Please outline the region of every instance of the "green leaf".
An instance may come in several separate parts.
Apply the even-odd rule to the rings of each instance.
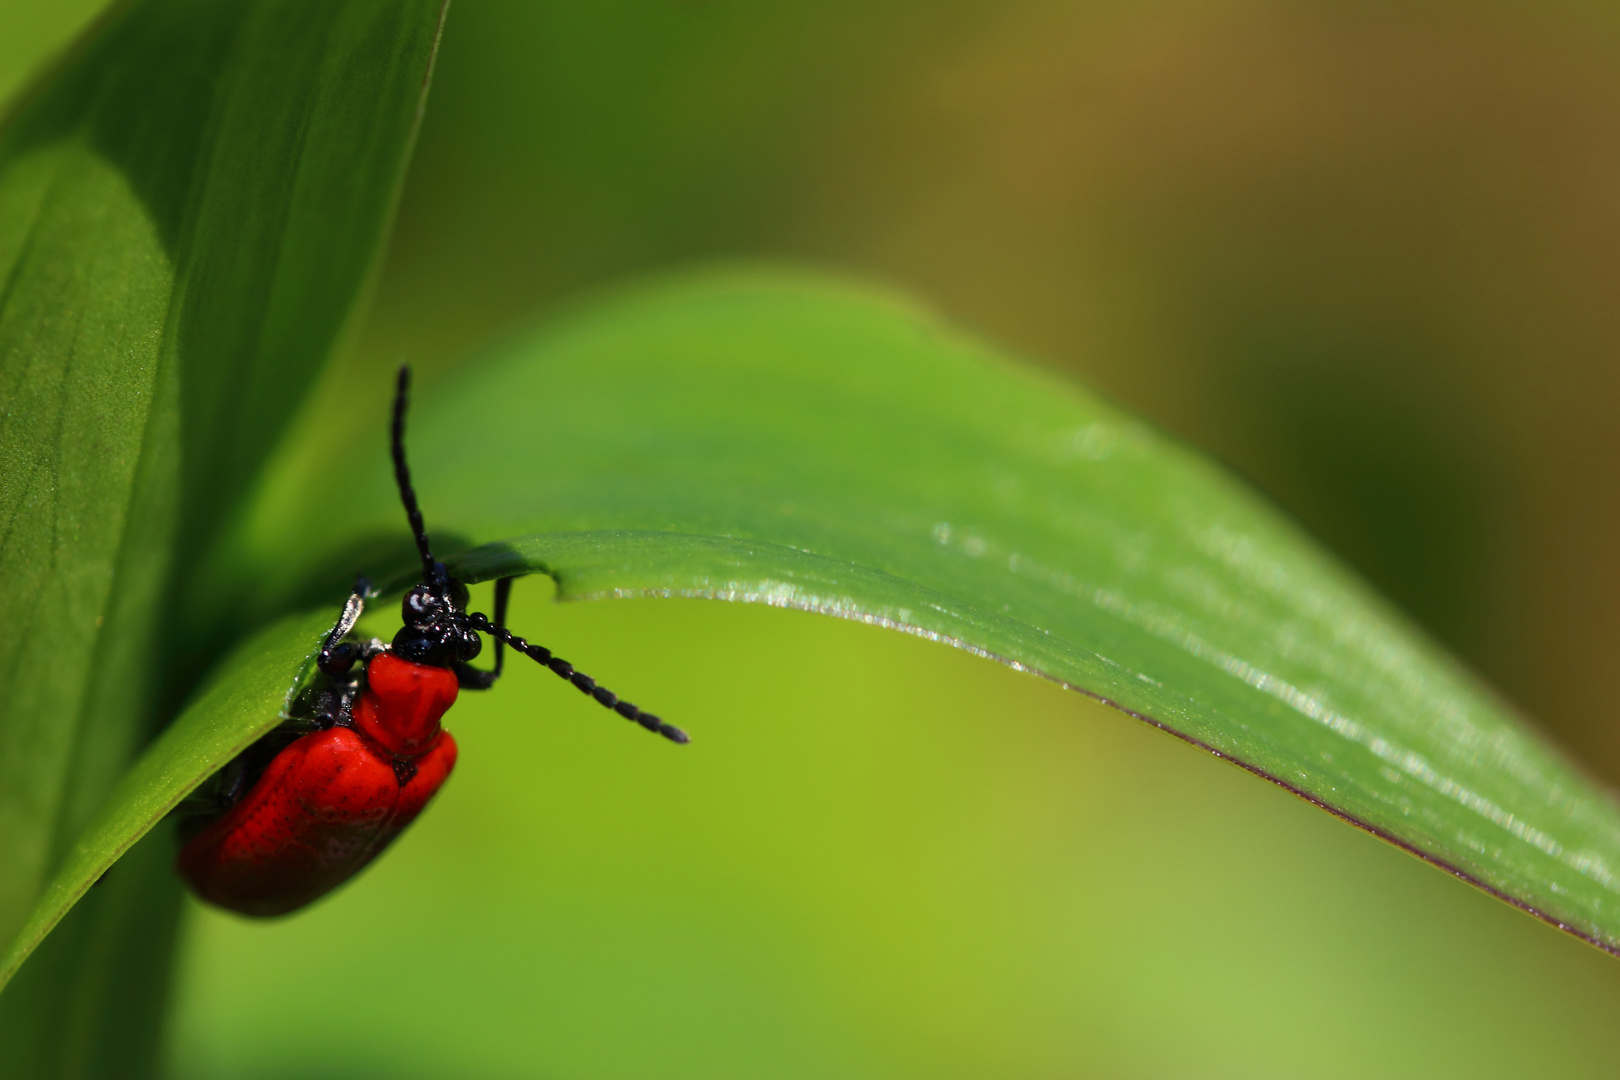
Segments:
[[[566,598],[660,595],[765,602],[884,625],[977,652],[1088,693],[1223,757],[1605,949],[1620,950],[1620,810],[1526,724],[1262,500],[1212,464],[1068,384],[1021,368],[907,303],[824,280],[746,270],[669,283],[598,303],[497,348],[450,381],[419,393],[409,445],[428,522],[445,551],[483,544],[454,562],[471,580],[535,570],[553,575]],[[313,580],[337,585],[359,551],[373,553],[368,569],[410,573],[380,422],[342,453],[354,469],[337,478],[321,466],[333,450],[310,438],[288,449],[216,577],[251,610],[268,611]],[[702,717],[672,717],[702,742]],[[379,378],[371,414],[380,420],[388,389]]]
[[[368,281],[414,138],[442,15],[442,0],[259,0],[219,5],[195,0],[137,0],[116,5],[47,77],[12,106],[0,131],[0,523],[0,907],[0,941],[37,922],[39,896],[141,747],[176,711],[227,638],[178,620],[180,597],[340,337]],[[133,999],[104,992],[120,951],[143,937],[137,926],[61,954],[99,989],[39,972],[40,988],[0,997],[0,1035],[22,1030],[43,1044],[52,1036],[18,1010],[59,1021],[72,1001]],[[178,892],[169,874],[150,878],[152,893],[128,897],[132,910],[173,909]]]
[[[0,985],[4,984],[74,904],[195,787],[285,718],[293,697],[307,676],[334,616],[324,612],[281,619],[236,649],[215,671],[196,699],[173,724],[167,727],[123,776],[96,817],[73,844],[0,963]]]

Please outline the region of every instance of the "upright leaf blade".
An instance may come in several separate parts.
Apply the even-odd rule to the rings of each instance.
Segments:
[[[0,937],[12,941],[47,880],[142,744],[169,717],[223,641],[175,618],[179,594],[336,342],[363,290],[389,219],[417,125],[443,10],[443,0],[262,0],[221,5],[198,0],[138,0],[117,6],[7,117],[0,135],[0,547],[0,863]],[[0,999],[0,1032],[21,1060],[16,1031],[46,1047],[68,1004],[51,993],[118,1003],[69,979],[48,993],[13,992]],[[119,970],[111,937],[74,961],[92,981]],[[172,911],[176,892],[169,874],[150,880]]]
[[[150,593],[163,576],[173,531],[178,408],[171,369],[162,366],[160,342],[172,267],[157,231],[120,173],[80,143],[64,142],[12,159],[0,179],[0,265],[6,270],[0,308],[0,509],[6,528],[0,563],[0,741],[0,932],[10,937],[54,857],[56,828],[70,800],[78,729],[94,721],[86,714],[96,674],[108,667],[96,648],[134,647],[153,636],[160,614]],[[128,754],[138,719],[126,714],[101,733],[100,749]],[[152,650],[148,647],[118,672],[136,680],[132,697],[141,699]],[[145,606],[119,605],[115,585],[147,594]],[[125,557],[140,563],[117,573],[125,541],[137,528],[144,534]]]
[[[557,577],[565,596],[682,595],[772,603],[880,623],[993,656],[1088,692],[1221,755],[1609,950],[1620,949],[1620,809],[1530,728],[1271,508],[1216,467],[1073,387],[1010,365],[986,348],[909,306],[813,278],[742,273],[667,284],[599,304],[495,349],[453,381],[420,394],[410,446],[430,530],[488,545],[457,563],[472,578],[539,570]],[[295,448],[269,491],[298,495],[262,501],[235,551],[238,580],[257,582],[261,606],[401,526],[377,427],[373,427],[338,500]]]

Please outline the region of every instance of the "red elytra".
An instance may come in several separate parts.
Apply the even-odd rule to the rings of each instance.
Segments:
[[[200,898],[222,907],[255,916],[279,915],[298,909],[343,883],[374,859],[413,821],[448,778],[458,754],[453,737],[440,727],[440,719],[457,698],[458,680],[451,668],[415,664],[384,652],[367,663],[367,687],[354,710],[353,727],[335,727],[302,736],[277,755],[251,790],[230,811],[189,840],[177,859],[177,870]]]
[[[176,869],[201,899],[244,914],[269,917],[294,911],[341,885],[373,860],[415,819],[447,779],[456,761],[456,742],[439,724],[461,689],[489,689],[502,673],[504,645],[530,657],[619,715],[680,745],[689,740],[683,731],[625,701],[544,648],[511,633],[503,624],[512,577],[496,581],[494,619],[466,610],[468,591],[432,554],[405,459],[404,424],[410,371],[401,367],[393,406],[392,455],[399,492],[422,562],[423,580],[405,595],[401,607],[404,625],[390,643],[349,639],[371,590],[362,577],[322,646],[316,666],[327,683],[309,688],[315,705],[220,770],[215,797],[202,799],[212,817],[185,843],[176,861]],[[481,633],[495,638],[495,665],[488,671],[470,666],[481,649]],[[353,669],[363,663],[364,686]]]

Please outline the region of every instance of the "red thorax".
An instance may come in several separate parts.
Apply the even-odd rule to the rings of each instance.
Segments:
[[[459,687],[457,677],[451,669],[417,664],[384,652],[370,661],[366,671],[368,688],[354,709],[354,721],[357,729],[396,758],[413,759],[427,752],[440,732],[440,720],[456,699]]]

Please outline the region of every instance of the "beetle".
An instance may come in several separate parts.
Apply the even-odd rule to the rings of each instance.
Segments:
[[[512,577],[497,580],[493,619],[468,609],[469,591],[434,557],[408,469],[404,444],[410,380],[409,367],[400,367],[392,406],[391,449],[397,487],[421,561],[423,577],[402,599],[403,625],[391,642],[356,640],[352,633],[372,592],[368,580],[360,578],[318,652],[316,681],[298,699],[285,722],[227,765],[189,803],[175,869],[198,897],[215,905],[255,917],[292,913],[338,887],[369,864],[413,821],[442,786],[456,763],[456,741],[439,723],[462,689],[488,690],[501,675],[506,645],[536,661],[616,713],[678,744],[688,743],[687,733],[613,694],[548,650],[511,633],[504,625]],[[482,634],[495,639],[493,670],[472,667],[482,648]]]

